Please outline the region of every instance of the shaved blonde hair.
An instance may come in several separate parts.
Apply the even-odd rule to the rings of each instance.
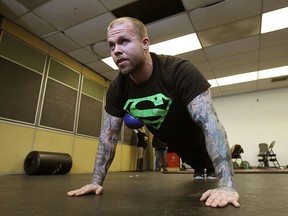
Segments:
[[[133,27],[136,30],[135,34],[136,33],[140,38],[141,39],[145,37],[149,37],[148,36],[147,30],[145,26],[140,20],[130,17],[123,17],[116,19],[111,22],[108,27],[107,30],[108,31],[116,25],[123,24],[129,22]]]

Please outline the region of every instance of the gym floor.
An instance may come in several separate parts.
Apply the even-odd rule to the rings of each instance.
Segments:
[[[195,216],[202,215],[208,216],[212,215],[255,216],[259,215],[264,216],[282,216],[287,215],[288,209],[288,187],[287,174],[236,174],[236,182],[240,196],[241,208],[235,208],[231,205],[224,208],[215,208],[205,207],[203,202],[199,201],[200,196],[206,189],[215,187],[217,184],[217,180],[203,180],[193,181],[193,174],[163,174],[160,172],[111,172],[107,175],[104,187],[104,192],[102,196],[90,195],[79,197],[67,197],[66,192],[84,185],[90,182],[91,174],[43,176],[11,175],[0,175],[0,216],[54,216],[58,215],[67,216],[82,216],[91,215],[96,216],[100,215],[107,216],[140,216],[145,215],[150,216],[170,216],[191,215]]]

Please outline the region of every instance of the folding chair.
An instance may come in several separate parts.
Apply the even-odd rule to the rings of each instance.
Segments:
[[[260,143],[259,146],[259,152],[258,157],[261,157],[258,160],[259,164],[257,168],[260,168],[269,167],[268,156],[267,154],[268,150],[268,144],[266,143]]]
[[[267,152],[269,159],[269,161],[273,163],[274,167],[279,168],[281,167],[276,157],[276,155],[273,151],[273,148],[275,144],[275,141],[273,141],[269,146]]]

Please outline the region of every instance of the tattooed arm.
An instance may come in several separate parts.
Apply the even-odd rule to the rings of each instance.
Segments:
[[[66,193],[70,196],[79,196],[91,193],[101,194],[103,190],[102,186],[107,173],[110,166],[114,158],[119,135],[121,128],[123,120],[124,119],[112,116],[105,112],[104,117],[104,123],[100,138],[94,166],[94,171],[91,184],[88,184],[78,189]]]
[[[214,165],[216,174],[218,178],[219,182],[219,188],[213,190],[209,190],[203,194],[200,200],[202,201],[206,200],[206,205],[213,207],[222,207],[230,203],[237,207],[241,206],[238,202],[239,196],[235,189],[234,175],[227,137],[225,130],[218,118],[215,110],[213,105],[209,90],[207,90],[195,98],[189,103],[187,107],[190,114],[193,120],[201,127],[204,132],[207,150],[210,157]]]
[[[116,147],[118,140],[123,120],[122,118],[115,117],[110,115],[107,113],[105,113],[104,118],[104,122],[103,129],[100,136],[99,144],[96,156],[94,168],[94,172],[93,176],[92,181],[93,184],[97,184],[102,186],[103,183],[106,175],[115,155]]]

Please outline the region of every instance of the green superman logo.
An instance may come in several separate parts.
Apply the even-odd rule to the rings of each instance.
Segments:
[[[167,97],[161,93],[141,98],[130,99],[126,101],[124,108],[122,108],[133,116],[141,120],[144,124],[149,125],[155,128],[155,129],[159,129],[165,118],[169,110],[172,100],[171,98]]]

